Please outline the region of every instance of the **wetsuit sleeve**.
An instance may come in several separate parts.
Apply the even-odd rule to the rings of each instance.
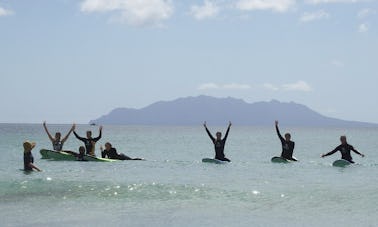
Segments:
[[[207,127],[205,128],[208,135],[213,142],[214,142],[215,139],[211,134]]]
[[[105,158],[106,156],[106,151],[104,150],[100,152],[102,153],[101,154],[102,158]]]
[[[285,140],[282,136],[279,130],[278,126],[275,126],[277,134],[280,140],[283,141]]]
[[[102,135],[102,129],[99,133],[99,136],[93,139],[95,142],[96,142],[101,139]]]
[[[356,150],[353,146],[350,146],[350,149],[357,154],[362,155],[361,153]]]
[[[226,141],[227,138],[230,130],[230,127],[228,127],[224,138],[223,140]]]
[[[85,140],[85,138],[81,137],[74,131],[73,132],[76,138],[84,142]]]
[[[337,147],[333,150],[325,154],[324,156],[328,156],[333,154],[339,150],[340,150],[340,146]]]

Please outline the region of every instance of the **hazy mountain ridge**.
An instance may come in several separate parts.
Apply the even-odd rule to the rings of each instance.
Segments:
[[[181,98],[171,101],[159,101],[141,109],[125,108],[117,108],[113,110],[108,114],[89,122],[91,123],[102,124],[137,125],[197,125],[206,120],[209,124],[222,125],[226,124],[229,120],[238,125],[271,125],[276,119],[286,125],[301,126],[328,126],[373,127],[378,125],[370,123],[341,120],[324,116],[312,110],[304,105],[291,102],[287,103],[274,100],[267,102],[248,103],[241,99],[229,98],[217,98],[201,95],[203,96]]]

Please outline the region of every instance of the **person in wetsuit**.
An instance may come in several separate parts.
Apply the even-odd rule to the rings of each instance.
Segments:
[[[33,171],[33,169],[38,170],[36,171],[41,171],[38,167],[34,165],[34,160],[33,156],[31,152],[32,150],[35,146],[36,145],[35,142],[26,141],[23,143],[24,151],[24,171]]]
[[[229,162],[232,161],[225,157],[224,150],[225,145],[229,132],[231,125],[232,125],[230,121],[225,135],[223,139],[222,138],[222,134],[221,132],[217,132],[216,134],[216,138],[214,138],[210,132],[207,127],[206,122],[204,122],[204,126],[206,131],[208,135],[212,141],[214,145],[215,151],[215,159]]]
[[[348,161],[352,163],[354,163],[353,159],[352,161],[351,151],[355,152],[355,153],[360,155],[362,158],[365,155],[359,152],[351,145],[347,143],[347,139],[346,136],[341,136],[340,138],[341,144],[338,146],[333,150],[325,154],[321,154],[322,159],[323,157],[331,155],[337,152],[338,151],[340,151],[342,157],[341,158]]]
[[[63,147],[63,145],[66,141],[71,133],[71,132],[75,130],[75,124],[73,124],[70,130],[67,134],[62,140],[61,138],[61,134],[60,132],[56,132],[55,134],[55,138],[53,137],[52,136],[49,132],[46,125],[46,122],[43,122],[43,126],[51,142],[52,142],[54,152],[55,151],[62,151]]]
[[[100,148],[101,150],[102,158],[116,159],[121,160],[142,160],[144,159],[138,158],[131,158],[122,153],[120,154],[117,153],[116,149],[112,147],[112,145],[108,142],[106,143],[105,144],[105,149],[103,149],[102,145]]]
[[[80,140],[85,143],[84,144],[86,149],[86,154],[88,155],[95,156],[95,143],[99,140],[101,139],[102,135],[102,126],[100,126],[99,129],[99,136],[95,138],[92,138],[92,133],[91,131],[87,131],[86,134],[87,138],[80,137],[75,131],[75,129],[73,132],[76,138]]]
[[[285,138],[283,138],[279,130],[278,123],[279,125],[278,121],[275,121],[275,126],[277,134],[281,142],[282,148],[281,157],[288,160],[297,161],[294,157],[293,159],[293,153],[295,146],[295,142],[293,141],[291,141],[291,137],[290,133],[285,133]]]

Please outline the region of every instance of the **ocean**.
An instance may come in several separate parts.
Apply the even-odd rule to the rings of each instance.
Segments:
[[[252,127],[232,126],[226,145],[225,154],[233,161],[225,165],[202,163],[200,159],[214,156],[213,146],[202,126],[194,127],[122,126],[104,126],[102,139],[97,143],[96,155],[100,155],[99,145],[109,141],[118,151],[132,157],[143,157],[145,161],[94,162],[52,161],[40,159],[39,149],[53,147],[40,124],[0,124],[0,214],[1,226],[378,226],[378,128],[302,128],[281,126],[281,133],[289,131],[296,144],[294,155],[301,161],[287,164],[271,163],[271,157],[280,155],[281,149],[274,127]],[[333,161],[340,158],[339,153],[323,158],[319,157],[339,145],[339,136],[346,134],[348,142],[365,155],[364,159],[353,153],[354,160],[357,164],[343,168],[331,166]],[[23,172],[23,155],[22,142],[27,139],[37,142],[37,146],[33,151],[36,165],[44,171],[28,173]],[[82,144],[72,134],[65,145],[64,149],[77,151]],[[84,136],[86,130],[92,130],[97,137],[98,126],[77,125],[78,134]],[[50,132],[61,131],[63,135],[69,130],[70,125],[49,125]],[[225,131],[226,127],[209,126],[210,132]]]

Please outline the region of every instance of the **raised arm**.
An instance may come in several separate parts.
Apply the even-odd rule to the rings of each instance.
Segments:
[[[53,142],[56,140],[51,136],[51,135],[48,130],[46,125],[46,121],[44,121],[43,124],[43,126],[48,136],[52,143]]]
[[[75,131],[75,129],[73,132],[76,138],[82,141],[85,141],[86,139],[82,137],[79,136]]]
[[[223,140],[226,140],[228,136],[230,129],[231,125],[232,125],[231,121],[230,121],[225,135]]]
[[[104,127],[100,126],[99,129],[99,136],[93,139],[93,140],[97,142],[97,141],[101,139],[102,135],[102,128]]]
[[[366,156],[355,149],[352,145],[351,150],[357,154],[358,154],[362,157]]]
[[[280,140],[283,141],[284,139],[281,134],[279,130],[278,123],[278,121],[275,121],[275,126],[277,134]]]
[[[101,156],[102,158],[106,158],[106,153],[103,148],[101,144],[100,148],[101,152]]]
[[[207,127],[206,122],[203,123],[205,124],[203,124],[208,135],[213,142],[214,142],[215,139],[211,134]]]
[[[70,130],[67,134],[62,140],[62,143],[64,143],[68,138],[72,131],[73,132],[74,131],[76,126],[74,125],[76,124],[73,124]]]

